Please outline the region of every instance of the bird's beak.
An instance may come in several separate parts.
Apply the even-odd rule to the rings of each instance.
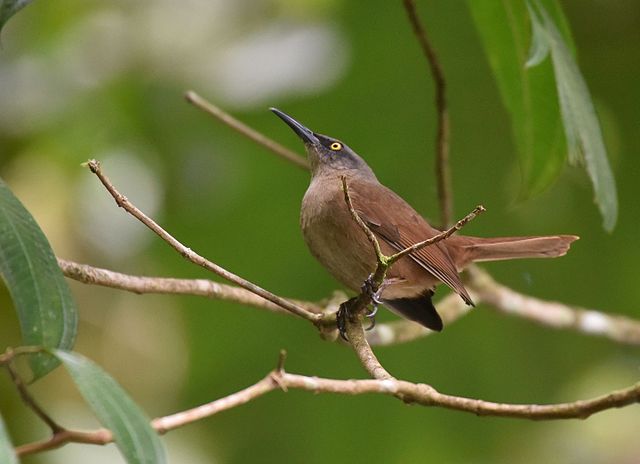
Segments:
[[[270,108],[270,110],[283,120],[286,124],[290,126],[295,133],[302,139],[305,144],[318,145],[319,141],[312,131],[290,116],[279,110],[275,108]]]

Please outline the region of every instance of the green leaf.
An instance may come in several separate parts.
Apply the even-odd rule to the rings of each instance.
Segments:
[[[6,284],[18,313],[24,344],[53,348],[72,349],[75,340],[77,328],[77,312],[68,286],[58,266],[53,252],[45,236],[33,218],[0,178],[0,273]],[[59,364],[55,359],[45,353],[31,357],[31,366],[35,380],[43,376]]]
[[[563,135],[552,66],[548,63],[532,68],[525,67],[529,53],[530,27],[525,3],[521,1],[469,0],[468,4],[498,86],[503,101],[511,117],[511,127],[518,153],[523,180],[520,196],[525,197],[539,193],[558,177],[564,165],[566,151]],[[556,3],[550,0],[546,3]]]
[[[569,159],[572,164],[584,164],[594,186],[595,200],[603,217],[603,227],[611,233],[616,224],[618,212],[617,194],[614,177],[609,164],[600,126],[588,88],[570,51],[562,36],[548,12],[540,2],[535,2],[539,15],[528,5],[530,15],[533,26],[534,44],[546,42],[544,46],[551,55],[556,81],[562,117],[569,154]],[[530,62],[537,64],[549,53],[542,53],[538,50],[533,50]]]
[[[18,460],[16,455],[5,425],[1,415],[0,416],[0,463],[7,464],[18,464]]]
[[[4,26],[9,19],[21,9],[33,1],[34,0],[0,0],[0,32]]]
[[[84,398],[91,407],[101,423],[112,432],[116,444],[128,463],[133,464],[143,463],[154,464],[161,464],[166,462],[165,452],[159,437],[156,432],[151,426],[149,420],[138,406],[117,383],[114,379],[93,362],[79,354],[61,350],[50,350],[54,355],[64,364]]]

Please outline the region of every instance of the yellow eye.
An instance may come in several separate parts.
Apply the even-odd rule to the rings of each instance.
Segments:
[[[342,149],[342,144],[338,142],[335,142],[330,145],[331,150],[338,151]]]

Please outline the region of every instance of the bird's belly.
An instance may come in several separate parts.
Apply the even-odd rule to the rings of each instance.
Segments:
[[[303,214],[301,218],[301,226],[305,242],[313,255],[337,280],[353,290],[358,291],[365,280],[376,269],[376,261],[372,246],[363,232],[343,208],[334,208],[330,207],[311,215]]]

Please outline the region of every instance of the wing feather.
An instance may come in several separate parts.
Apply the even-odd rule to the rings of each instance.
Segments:
[[[378,183],[356,180],[352,179],[349,183],[350,193],[354,208],[378,238],[382,239],[395,250],[400,251],[414,244],[432,237],[441,232],[430,226],[413,208],[394,192]],[[474,305],[458,274],[455,264],[443,242],[438,243],[425,247],[409,255],[412,260],[460,295],[467,304]],[[403,222],[394,221],[392,217],[403,217]]]

